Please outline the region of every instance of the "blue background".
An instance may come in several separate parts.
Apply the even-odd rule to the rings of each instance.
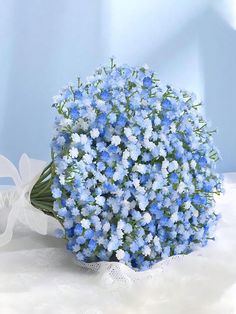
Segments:
[[[236,68],[236,8],[235,1],[221,1],[157,0],[89,0],[85,1],[79,0],[20,0],[0,0],[0,153],[16,162],[24,151],[34,158],[50,160],[50,149],[49,145],[53,130],[54,111],[51,107],[53,95],[57,94],[58,90],[69,82],[75,82],[78,75],[84,78],[92,73],[95,67],[107,61],[110,56],[115,55],[119,62],[134,65],[142,65],[146,63],[158,72],[162,81],[193,91],[204,101],[207,116],[212,123],[213,128],[217,128],[216,143],[221,152],[223,160],[219,165],[219,171],[236,171],[236,107],[235,98],[236,82],[235,78]]]

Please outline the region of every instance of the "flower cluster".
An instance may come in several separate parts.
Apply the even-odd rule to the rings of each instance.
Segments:
[[[156,74],[146,66],[139,68],[117,65],[111,59],[111,65],[99,68],[83,85],[79,79],[77,86],[69,86],[62,90],[60,94],[54,98],[54,104],[59,114],[56,120],[56,131],[52,142],[53,160],[55,168],[52,189],[54,204],[54,210],[63,222],[68,249],[74,252],[78,260],[87,262],[104,261],[119,261],[137,270],[146,270],[161,259],[177,254],[186,254],[200,246],[206,245],[211,236],[219,216],[212,209],[214,202],[214,193],[221,193],[221,179],[215,171],[215,163],[218,158],[218,154],[213,144],[212,133],[208,128],[201,112],[201,104],[197,102],[194,95],[182,90],[175,89],[168,85],[162,86]]]

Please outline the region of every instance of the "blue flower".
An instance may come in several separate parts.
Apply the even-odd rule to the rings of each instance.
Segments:
[[[77,90],[75,92],[74,90],[74,95],[75,99],[80,100],[81,100],[83,95],[81,91]]]
[[[111,96],[109,92],[105,90],[101,92],[100,96],[102,100],[106,101],[110,100]]]
[[[199,164],[201,167],[205,167],[207,165],[207,161],[205,157],[201,157],[199,160]]]
[[[106,120],[107,122],[107,115],[104,113],[100,114],[97,118],[97,122],[102,125],[105,124]]]
[[[62,194],[61,190],[58,188],[54,188],[53,186],[52,190],[52,194],[55,199],[60,198]]]
[[[86,230],[84,235],[86,239],[92,239],[95,233],[94,232],[91,228]]]
[[[102,171],[106,168],[104,163],[102,162],[98,162],[97,165],[97,169],[100,171]]]
[[[110,157],[109,153],[105,151],[101,153],[101,159],[105,162],[109,161]]]
[[[111,167],[107,167],[105,171],[105,175],[110,178],[113,176],[114,172],[114,171]]]
[[[63,238],[65,235],[65,231],[61,229],[56,229],[54,233],[56,238]]]
[[[132,242],[131,246],[130,247],[131,252],[134,253],[138,251],[139,249],[139,247],[136,242]]]
[[[116,190],[116,186],[112,184],[107,182],[108,183],[104,183],[103,186],[104,189],[109,192],[115,192]]]
[[[171,100],[165,99],[164,100],[162,103],[162,107],[166,110],[171,110],[173,107],[172,103],[169,101]]]
[[[72,107],[70,111],[70,115],[73,120],[77,120],[79,117],[79,111],[77,107],[75,106],[73,107]]]
[[[76,241],[78,244],[83,245],[86,241],[85,237],[81,236],[78,236],[76,239]]]
[[[76,224],[75,229],[74,227],[74,231],[75,235],[81,235],[83,231],[83,228],[81,224]]]
[[[67,214],[67,210],[64,206],[62,209],[61,207],[58,211],[58,215],[62,217],[65,217]]]
[[[96,249],[97,245],[96,241],[92,239],[89,241],[89,242],[88,246],[91,251],[94,251]]]
[[[172,184],[173,183],[175,184],[178,183],[179,179],[178,175],[174,172],[170,174],[169,178]]]
[[[126,119],[124,114],[121,114],[119,117],[117,122],[117,126],[122,127],[124,127],[126,124]]]
[[[149,77],[145,77],[143,80],[143,85],[147,88],[151,87],[153,82],[152,83],[152,79]]]

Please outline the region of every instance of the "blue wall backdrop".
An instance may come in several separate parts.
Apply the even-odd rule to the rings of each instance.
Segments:
[[[54,112],[51,107],[53,95],[57,94],[58,90],[69,82],[74,82],[79,74],[83,79],[91,73],[96,66],[105,62],[111,55],[115,55],[119,62],[137,65],[147,63],[158,72],[161,80],[195,92],[204,102],[207,115],[218,132],[215,139],[224,160],[219,165],[220,171],[236,171],[236,105],[235,101],[236,77],[236,35],[235,31],[236,19],[236,1],[228,0],[211,1],[203,0],[194,1],[184,0],[71,0],[33,0],[0,0],[0,153],[16,162],[22,153],[26,152],[34,158],[49,160],[50,156],[49,144],[53,131],[52,127]]]

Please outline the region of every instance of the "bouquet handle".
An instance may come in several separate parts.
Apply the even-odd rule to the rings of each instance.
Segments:
[[[20,159],[19,164],[19,170],[4,156],[0,155],[0,177],[9,177],[13,179],[15,185],[7,189],[0,186],[0,210],[7,214],[7,218],[2,227],[4,231],[0,236],[0,247],[5,245],[11,241],[16,222],[19,221],[27,226],[32,230],[43,235],[48,234],[48,225],[49,219],[55,220],[55,224],[59,225],[54,218],[49,217],[33,206],[30,201],[30,193],[35,183],[38,179],[44,168],[45,168],[46,162],[29,158],[26,154],[23,154]]]

